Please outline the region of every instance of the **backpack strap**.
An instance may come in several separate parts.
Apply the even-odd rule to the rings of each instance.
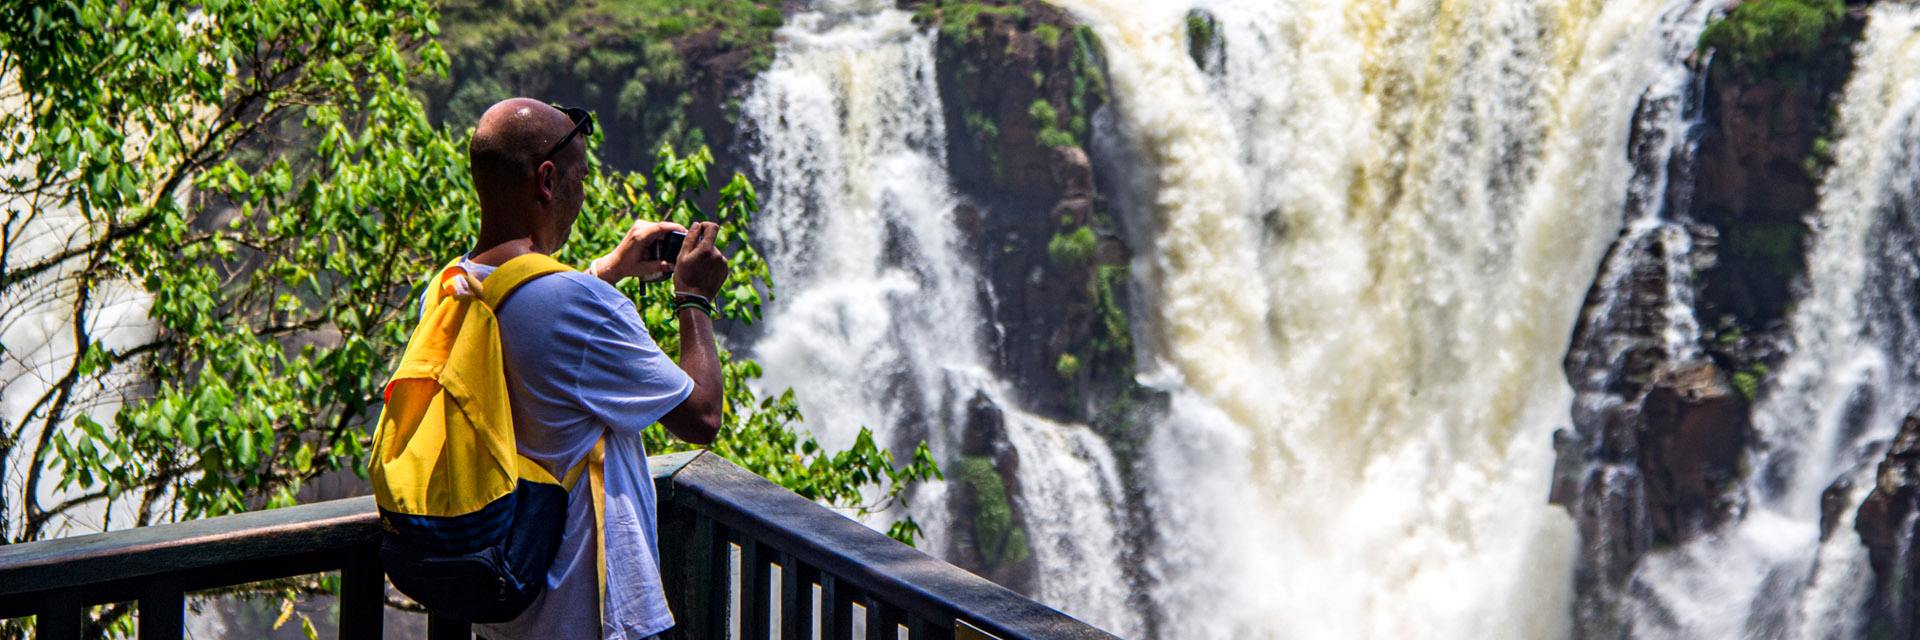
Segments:
[[[600,522],[595,536],[599,603],[603,620],[606,612],[607,575],[605,493],[604,466],[605,444],[606,440],[603,436],[595,445],[584,462],[586,466],[596,519]]]
[[[603,614],[605,609],[607,574],[605,529],[605,489],[604,472],[605,438],[596,442],[586,458],[565,473],[560,483],[571,490],[584,474],[588,480],[596,519],[599,525],[595,530],[598,594]],[[573,269],[544,254],[528,253],[514,258],[499,267],[483,282],[479,294],[489,308],[496,309],[521,285],[538,277],[553,273]]]
[[[483,288],[479,293],[489,308],[496,309],[513,291],[526,282],[538,277],[559,271],[571,271],[571,268],[546,255],[537,253],[527,253],[510,260],[496,269],[483,283]]]

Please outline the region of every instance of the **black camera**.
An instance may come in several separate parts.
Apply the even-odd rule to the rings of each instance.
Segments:
[[[671,231],[650,245],[647,257],[651,260],[662,260],[670,262],[677,262],[677,258],[682,249],[686,236],[685,232]]]

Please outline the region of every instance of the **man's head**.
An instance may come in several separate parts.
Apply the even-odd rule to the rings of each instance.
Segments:
[[[512,98],[493,105],[481,116],[469,149],[472,176],[482,209],[482,237],[504,238],[529,237],[538,251],[550,254],[564,244],[583,203],[586,166],[585,136],[576,136],[559,149],[555,148],[576,125],[563,111],[529,98]]]

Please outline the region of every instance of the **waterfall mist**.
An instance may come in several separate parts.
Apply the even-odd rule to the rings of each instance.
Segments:
[[[1203,69],[1188,54],[1183,18],[1189,4],[1066,1],[1103,41],[1116,95],[1112,141],[1136,162],[1139,189],[1123,198],[1146,243],[1134,248],[1145,313],[1142,361],[1151,383],[1175,394],[1173,416],[1157,431],[1147,456],[1155,522],[1165,544],[1149,558],[1168,637],[1552,637],[1567,632],[1574,536],[1566,514],[1545,503],[1552,430],[1566,423],[1573,393],[1559,365],[1596,266],[1619,229],[1634,173],[1627,144],[1638,97],[1667,76],[1669,42],[1696,36],[1653,27],[1693,2],[1532,3],[1308,2],[1276,7],[1234,2],[1198,3],[1222,25],[1218,63]]]

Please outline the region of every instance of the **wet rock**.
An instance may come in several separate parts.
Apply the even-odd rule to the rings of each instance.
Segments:
[[[1091,198],[1081,197],[1063,199],[1058,202],[1048,214],[1050,218],[1056,221],[1063,227],[1085,226],[1091,222],[1095,211],[1095,203]]]
[[[1770,63],[1766,73],[1749,73],[1736,69],[1730,55],[1712,57],[1698,151],[1691,169],[1696,179],[1687,215],[1699,223],[1718,229],[1717,263],[1701,272],[1700,318],[1712,319],[1728,316],[1749,332],[1777,324],[1792,301],[1794,280],[1804,274],[1805,217],[1816,208],[1820,177],[1829,161],[1825,149],[1832,130],[1834,103],[1853,69],[1850,44],[1858,39],[1865,17],[1855,10],[1816,51]]]
[[[1224,48],[1218,21],[1213,14],[1203,9],[1194,9],[1189,11],[1186,17],[1186,29],[1188,53],[1198,67],[1204,71],[1216,68],[1223,60]]]
[[[1018,452],[1009,442],[1005,430],[1005,416],[1001,408],[982,392],[977,392],[969,402],[967,416],[960,438],[961,456],[990,458],[997,469],[1010,478],[1017,478],[1020,464]]]
[[[983,393],[977,393],[969,402],[960,440],[960,457],[944,464],[949,482],[949,516],[954,524],[948,555],[955,564],[1012,589],[1030,593],[1036,586],[1037,567],[1031,557],[1025,517],[1011,496],[1018,495],[1019,452],[1006,440],[1004,411]]]
[[[1695,361],[1661,372],[1643,402],[1638,466],[1645,479],[1649,525],[1655,540],[1681,542],[1721,522],[1731,513],[1730,502],[1740,476],[1740,461],[1753,435],[1748,402],[1719,368],[1708,361]]]
[[[1086,199],[1094,196],[1094,175],[1089,157],[1083,149],[1073,146],[1058,146],[1051,149],[1049,156],[1049,167],[1055,187],[1061,199]]]
[[[1556,435],[1557,458],[1553,499],[1567,508],[1580,534],[1582,549],[1575,570],[1576,637],[1585,639],[1625,637],[1617,611],[1640,560],[1655,546],[1683,543],[1729,520],[1738,510],[1740,461],[1753,437],[1748,402],[1714,362],[1703,358],[1661,367],[1643,383],[1621,383],[1639,394],[1625,397],[1588,393],[1597,406],[1584,411],[1586,436],[1565,429]]]
[[[1637,560],[1652,546],[1645,481],[1635,468],[1606,465],[1593,468],[1584,484],[1584,493],[1575,516],[1584,549],[1584,556],[1593,560],[1591,567],[1603,574],[1605,583],[1611,585],[1623,584]]]
[[[1920,549],[1916,549],[1916,519],[1920,519],[1920,409],[1907,417],[1879,466],[1875,486],[1858,511],[1855,527],[1867,551],[1876,578],[1871,599],[1869,628],[1875,636],[1908,640],[1920,639],[1920,614],[1915,611],[1920,602]]]
[[[1821,501],[1820,538],[1823,543],[1830,538],[1844,510],[1852,506],[1850,497],[1854,486],[1848,476],[1843,476],[1822,492]]]

